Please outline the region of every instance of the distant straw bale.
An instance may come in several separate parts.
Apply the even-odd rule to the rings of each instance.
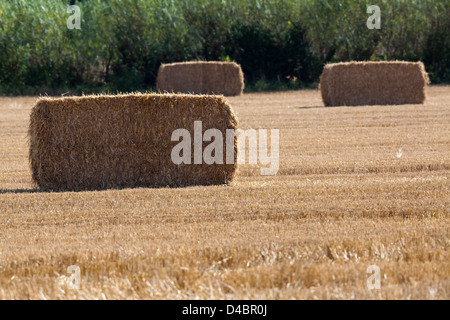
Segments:
[[[345,105],[349,106],[362,105],[386,105],[409,104],[423,104],[426,98],[426,86],[429,81],[425,68],[422,62],[410,62],[394,61],[392,62],[350,62],[331,64],[325,66],[320,79],[320,88],[324,104],[327,106],[334,106]]]
[[[162,91],[181,93],[208,94],[222,94],[226,96],[236,96],[242,94],[244,87],[244,76],[241,67],[237,63],[231,62],[219,62],[211,61],[207,62],[201,61],[194,61],[190,62],[186,62],[167,64],[161,64],[157,78],[157,88]]]
[[[213,128],[221,131],[224,137],[227,129],[237,129],[237,119],[224,96],[204,96],[161,94],[131,94],[114,96],[92,96],[61,98],[42,98],[38,100],[31,113],[29,132],[30,149],[29,154],[33,180],[40,189],[57,191],[72,190],[93,190],[110,188],[183,186],[194,185],[226,184],[234,178],[237,160],[233,164],[192,164],[173,164],[171,157],[172,148],[180,143],[171,141],[173,130],[184,128],[188,130],[194,140],[194,121],[202,121],[203,132]],[[234,153],[236,160],[237,142],[235,138]],[[224,142],[224,159],[226,154]]]

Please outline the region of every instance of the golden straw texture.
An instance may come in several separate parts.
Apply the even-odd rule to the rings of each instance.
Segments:
[[[224,96],[204,96],[161,94],[131,94],[114,96],[90,96],[63,98],[42,98],[38,100],[31,113],[29,131],[29,155],[33,180],[41,189],[58,191],[67,190],[89,190],[113,188],[175,186],[225,184],[233,179],[236,169],[236,164],[173,164],[171,157],[172,148],[180,141],[171,142],[172,131],[182,128],[190,131],[192,144],[194,139],[194,121],[202,121],[203,132],[211,128],[220,130],[225,138],[226,129],[237,129],[237,119]],[[235,138],[235,158],[237,151],[237,142]],[[226,146],[224,142],[224,159]],[[192,158],[194,153],[192,145]]]
[[[222,94],[226,96],[234,96],[241,95],[244,89],[244,76],[241,67],[237,63],[231,62],[218,62],[212,61],[208,62],[200,61],[165,64],[161,65],[158,73],[157,82],[157,88],[162,91],[184,93],[207,94]]]
[[[352,62],[329,64],[325,66],[320,79],[320,88],[323,101],[326,106],[334,106],[345,105],[349,106],[362,105],[387,105],[410,104],[423,104],[426,98],[426,86],[429,81],[425,68],[422,62],[413,62],[393,61],[391,62]]]

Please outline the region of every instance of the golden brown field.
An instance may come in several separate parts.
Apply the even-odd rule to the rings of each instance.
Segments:
[[[27,158],[26,134],[30,110],[36,98],[0,98],[0,299],[293,299],[450,299],[450,182],[450,86],[436,86],[428,89],[428,100],[424,105],[348,107],[324,108],[319,93],[315,90],[280,93],[249,94],[229,99],[239,117],[242,128],[280,128],[280,169],[277,176],[261,176],[258,168],[248,165],[241,167],[237,178],[231,186],[197,187],[174,189],[134,189],[71,193],[45,193],[33,189]],[[66,285],[69,265],[78,265],[81,271],[81,290],[69,290]],[[379,265],[381,272],[381,290],[368,290],[366,282],[370,275],[366,271],[370,265]]]

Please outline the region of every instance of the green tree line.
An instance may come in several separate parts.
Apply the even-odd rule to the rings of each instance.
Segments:
[[[0,94],[35,94],[45,92],[53,93],[66,91],[91,92],[106,90],[128,91],[154,88],[158,69],[161,63],[192,60],[230,60],[240,63],[245,74],[247,86],[254,89],[275,88],[303,87],[317,84],[324,64],[331,62],[357,60],[395,60],[424,61],[432,83],[450,83],[450,0],[197,0],[85,0],[81,1],[45,0],[2,0],[0,4]],[[381,30],[369,30],[365,24],[369,16],[366,9],[371,5],[378,5],[381,10]],[[71,14],[66,11],[71,3],[81,8],[81,30],[67,28],[67,21]]]

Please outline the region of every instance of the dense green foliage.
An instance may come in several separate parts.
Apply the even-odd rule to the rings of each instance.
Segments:
[[[299,87],[316,83],[325,63],[337,61],[360,60],[387,60],[398,59],[424,62],[433,83],[450,82],[450,1],[446,0],[369,0],[107,0],[9,0],[0,2],[0,92],[4,94],[54,92],[69,90],[95,91],[104,89],[126,91],[151,88],[155,83],[157,70],[162,62],[194,60],[234,60],[242,65],[248,87],[255,89],[271,89],[274,82],[285,88]],[[382,30],[370,30],[365,26],[368,18],[367,7],[372,4],[380,5]],[[67,7],[71,2],[81,7],[81,30],[67,28]]]

